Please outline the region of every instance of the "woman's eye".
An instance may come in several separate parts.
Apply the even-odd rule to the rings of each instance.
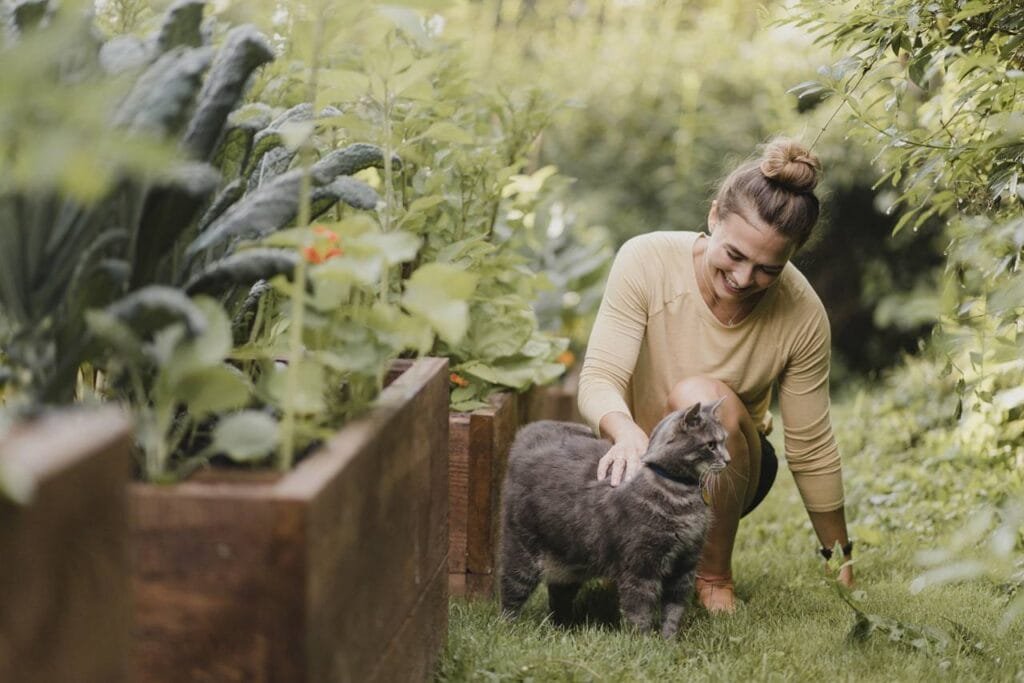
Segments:
[[[729,251],[728,255],[730,259],[734,261],[738,261],[742,260],[740,256],[737,254],[730,252]]]

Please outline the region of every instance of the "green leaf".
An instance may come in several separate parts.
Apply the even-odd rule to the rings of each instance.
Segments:
[[[164,53],[175,47],[180,46],[199,47],[202,43],[201,26],[205,4],[205,0],[177,0],[165,13],[156,41],[156,49],[158,53]]]
[[[457,344],[464,336],[469,326],[469,310],[468,299],[472,296],[477,284],[477,276],[449,264],[429,263],[416,270],[409,279],[402,297],[402,305],[410,312],[420,316],[428,321],[442,339],[451,344]]]
[[[170,134],[180,129],[202,81],[202,77],[210,63],[213,53],[208,47],[192,48],[178,47],[164,54],[144,72],[115,114],[114,125],[136,131],[144,131],[160,134]]]
[[[527,302],[523,299],[521,307],[495,305],[490,302],[475,303],[472,309],[471,325],[463,343],[469,354],[476,359],[487,361],[514,355],[519,352],[531,337],[536,327],[536,319]]]
[[[104,309],[111,316],[132,327],[133,331],[140,335],[153,332],[174,322],[183,322],[190,336],[197,336],[206,329],[206,318],[201,309],[179,290],[171,287],[153,285],[134,291]]]
[[[214,452],[221,453],[238,462],[249,462],[261,460],[273,453],[279,445],[279,432],[277,422],[269,415],[256,411],[243,411],[220,419],[213,431],[213,440],[211,448]]]
[[[527,389],[532,385],[541,385],[551,383],[565,372],[565,366],[559,363],[537,363],[532,360],[526,360],[488,364],[478,361],[469,361],[458,366],[454,369],[461,374],[470,375],[490,383],[505,386],[521,391]]]
[[[412,214],[428,210],[446,202],[446,198],[442,195],[431,195],[418,198],[411,203],[407,210],[407,214]]]
[[[322,88],[321,95],[325,100],[340,103],[351,102],[357,100],[368,92],[370,88],[370,78],[361,72],[335,68],[328,68],[319,73]]]
[[[440,142],[445,142],[463,145],[472,145],[475,141],[473,136],[450,122],[446,121],[440,121],[431,125],[427,130],[422,133],[422,137]]]
[[[373,307],[366,322],[376,332],[377,336],[386,342],[397,351],[411,350],[420,355],[426,354],[430,349],[434,341],[433,330],[423,319],[407,315],[398,308],[379,301]]]
[[[384,164],[383,151],[378,146],[365,143],[356,143],[330,153],[313,165],[312,172],[317,176],[322,177],[322,183],[341,175],[352,175],[370,167],[383,168]],[[396,155],[392,155],[392,167],[396,170],[401,169],[401,159]]]
[[[327,408],[324,394],[326,390],[326,378],[320,365],[309,362],[302,362],[297,369],[298,375],[294,392],[289,396],[287,374],[293,370],[287,366],[277,366],[262,377],[261,387],[271,399],[274,405],[282,409],[290,404],[297,414],[315,415],[323,413]]]
[[[291,279],[299,257],[295,252],[290,250],[257,248],[238,252],[212,263],[188,282],[183,289],[190,295],[205,293],[220,293],[232,286],[240,285],[248,287],[260,279],[270,279],[277,275],[284,275]]]
[[[176,346],[164,369],[167,379],[172,385],[185,375],[220,365],[231,351],[233,340],[230,321],[219,302],[209,297],[200,296],[194,300],[194,304],[204,318],[205,324],[203,332],[194,338]]]
[[[229,31],[215,63],[198,97],[198,103],[181,143],[182,147],[195,158],[205,160],[212,158],[218,140],[230,113],[242,96],[244,87],[253,71],[261,65],[273,60],[274,52],[267,39],[252,26],[238,26]]]
[[[422,243],[422,239],[410,233],[401,231],[395,231],[387,233],[378,232],[365,234],[358,238],[358,244],[371,246],[375,252],[380,254],[387,265],[395,265],[411,261],[415,258]]]
[[[197,417],[242,408],[249,402],[252,390],[251,384],[246,376],[235,368],[224,364],[189,373],[180,379],[174,389],[175,395],[188,406],[189,411]]]
[[[126,360],[135,364],[141,364],[145,358],[142,341],[134,332],[131,327],[106,311],[98,310],[90,310],[85,313],[86,326],[92,335],[112,351],[120,356],[122,360]]]

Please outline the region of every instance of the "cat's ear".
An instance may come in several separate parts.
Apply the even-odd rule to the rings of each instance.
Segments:
[[[699,425],[701,421],[700,412],[702,403],[698,402],[689,407],[683,415],[681,423],[684,426],[689,428]]]
[[[717,417],[719,409],[726,399],[727,398],[723,396],[709,406],[709,410],[711,414]]]

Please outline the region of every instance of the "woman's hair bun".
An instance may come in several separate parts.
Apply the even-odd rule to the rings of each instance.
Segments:
[[[759,167],[763,175],[793,192],[800,193],[812,192],[816,186],[821,172],[820,162],[816,156],[800,143],[788,138],[780,138],[771,141],[765,147]]]

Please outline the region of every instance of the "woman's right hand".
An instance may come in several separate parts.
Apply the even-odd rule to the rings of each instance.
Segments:
[[[649,441],[648,436],[626,415],[619,413],[613,413],[602,418],[601,427],[602,433],[612,438],[613,444],[609,451],[599,460],[597,476],[598,480],[604,480],[610,472],[611,476],[610,482],[613,487],[632,478],[642,465],[641,458],[647,449]]]

